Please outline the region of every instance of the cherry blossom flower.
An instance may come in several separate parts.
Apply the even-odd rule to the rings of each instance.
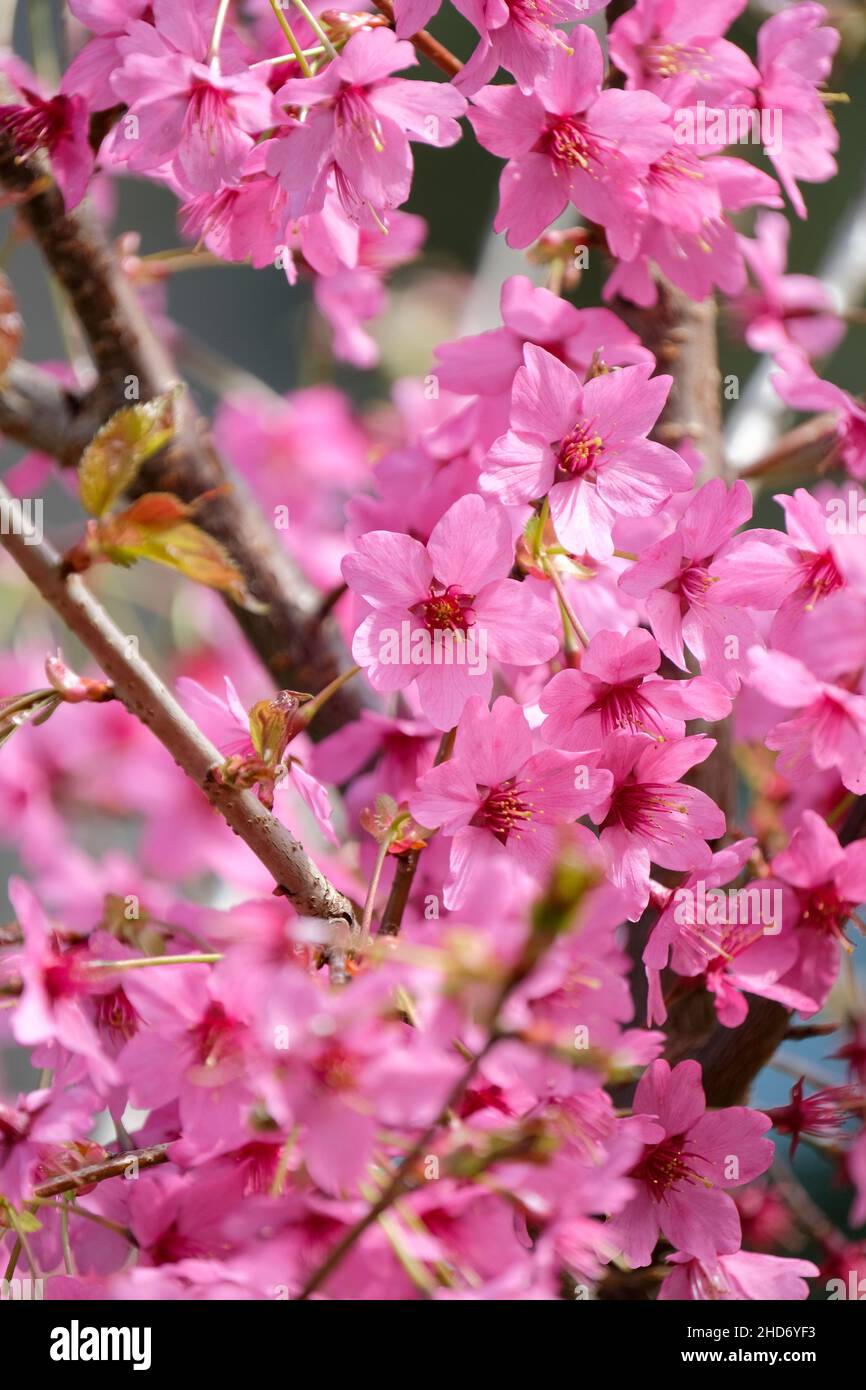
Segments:
[[[578,774],[579,760],[554,750],[532,753],[532,736],[521,708],[507,697],[497,700],[489,711],[483,700],[473,697],[466,706],[458,726],[453,756],[421,777],[409,805],[415,820],[452,838],[449,878],[443,899],[448,910],[460,907],[467,894],[471,877],[486,874],[485,860],[504,852],[522,869],[541,881],[553,860],[557,843],[557,825],[575,819],[601,803],[609,793],[613,781],[607,770],[583,767],[584,779]]]
[[[757,640],[757,630],[751,617],[738,606],[760,591],[760,582],[747,570],[741,576],[747,592],[738,591],[729,598],[722,585],[717,586],[717,553],[726,551],[726,544],[738,527],[750,517],[752,505],[747,485],[738,480],[728,492],[721,479],[712,479],[696,492],[673,532],[649,547],[619,579],[620,587],[629,595],[645,600],[647,615],[663,653],[675,664],[686,670],[685,644],[700,661],[703,674],[730,691],[736,691],[745,672],[747,651]]]
[[[792,1088],[789,1102],[785,1106],[774,1107],[766,1112],[778,1134],[791,1134],[790,1154],[793,1158],[802,1135],[837,1138],[842,1135],[853,1112],[863,1111],[864,1097],[859,1087],[847,1086],[824,1088],[807,1097],[803,1094],[805,1079],[801,1077]]]
[[[804,218],[807,212],[797,182],[824,182],[836,173],[835,151],[838,146],[838,133],[816,89],[828,77],[839,41],[839,32],[823,23],[828,13],[823,5],[806,1],[772,15],[758,31],[758,66],[761,78],[756,98],[761,109],[777,112],[782,124],[783,138],[766,151],[797,214]]]
[[[559,55],[581,54],[583,42],[579,35],[585,31],[575,27],[566,35],[559,26],[573,24],[604,8],[608,0],[533,0],[456,0],[456,7],[478,31],[481,37],[479,44],[457,78],[457,85],[468,94],[474,92],[493,77],[500,66],[512,73],[521,89],[529,93],[547,73]]]
[[[515,665],[533,665],[550,659],[559,648],[556,612],[525,585],[507,577],[512,567],[514,547],[507,513],[494,501],[486,501],[475,494],[457,500],[435,526],[426,547],[410,537],[380,530],[365,534],[342,563],[347,585],[373,608],[356,629],[352,653],[378,691],[394,691],[416,682],[422,711],[440,730],[453,728],[472,695],[488,698],[493,683],[487,656]]]
[[[740,236],[739,243],[756,286],[746,290],[732,301],[733,312],[744,324],[744,337],[754,352],[771,353],[793,349],[801,351],[811,358],[831,354],[845,336],[845,323],[837,313],[832,293],[816,277],[785,273],[790,228],[786,219],[777,212],[763,212],[756,219],[754,240]]]
[[[515,375],[511,409],[511,429],[493,445],[485,464],[480,486],[509,505],[549,496],[551,514],[558,539],[573,552],[607,559],[613,552],[612,529],[617,516],[648,516],[659,510],[675,491],[687,489],[692,475],[684,459],[674,451],[646,438],[664,405],[672,380],[666,376],[650,377],[650,367],[639,364],[593,378],[582,385],[575,373],[543,349],[528,344],[524,350],[525,365]]]
[[[779,982],[798,960],[798,945],[790,928],[783,933],[783,909],[772,895],[776,888],[753,883],[723,895],[716,890],[738,878],[755,845],[753,837],[737,842],[714,853],[709,866],[690,873],[672,893],[653,926],[643,954],[648,984],[647,1022],[663,1023],[668,1015],[661,984],[661,972],[668,964],[681,980],[701,981],[713,998],[719,1020],[727,1027],[737,1027],[748,1013],[744,993],[774,999],[792,1009],[814,1012],[814,998]]]
[[[613,60],[626,76],[626,87],[648,89],[666,100],[671,97],[683,107],[697,96],[710,103],[730,100],[738,91],[755,86],[760,77],[745,53],[723,36],[745,7],[745,0],[722,0],[696,10],[682,0],[638,0],[634,6],[615,21],[610,30],[610,49]]]
[[[713,1259],[699,1259],[679,1252],[669,1256],[667,1261],[675,1267],[664,1281],[658,1295],[659,1301],[682,1300],[707,1301],[798,1301],[808,1299],[809,1287],[805,1280],[819,1276],[819,1269],[811,1261],[742,1250],[735,1253],[719,1255]]]
[[[785,653],[753,647],[748,654],[751,665],[749,680],[771,704],[801,712],[795,718],[776,724],[765,740],[767,746],[780,754],[777,763],[779,770],[792,780],[808,776],[814,768],[836,768],[843,783],[851,792],[862,793],[866,788],[866,699],[840,686],[817,679],[800,660]]]
[[[33,90],[22,88],[25,104],[0,105],[0,129],[4,129],[11,138],[19,158],[27,158],[39,149],[45,149],[50,158],[52,169],[68,211],[74,209],[85,196],[94,165],[94,158],[89,141],[89,111],[82,96],[61,94],[45,99]]]
[[[451,85],[394,78],[393,74],[418,62],[411,44],[398,41],[389,29],[357,32],[321,74],[311,78],[290,79],[276,94],[278,119],[285,121],[285,108],[302,107],[310,111],[306,121],[292,120],[268,146],[267,167],[291,196],[295,215],[322,209],[331,170],[335,172],[337,189],[345,211],[357,221],[381,220],[408,198],[412,173],[411,140],[442,147],[454,144],[461,135],[457,120],[465,111],[465,101]]]
[[[619,732],[644,733],[656,739],[683,737],[686,720],[694,718],[723,718],[731,703],[722,690],[707,680],[673,681],[651,678],[661,662],[661,651],[651,635],[638,629],[622,635],[607,631],[596,633],[582,657],[580,669],[559,672],[543,690],[539,703],[546,716],[541,735],[554,746],[579,750],[601,747],[608,737]]]
[[[603,56],[597,39],[590,29],[579,26],[569,36],[575,53],[554,52],[549,72],[537,79],[531,95],[514,86],[492,86],[476,94],[468,115],[480,143],[508,162],[501,177],[499,211],[493,227],[506,233],[509,246],[526,247],[559,216],[569,202],[587,218],[604,226],[611,250],[617,255],[633,254],[639,231],[639,217],[646,205],[641,182],[649,166],[671,146],[674,131],[666,123],[667,107],[649,92],[602,91]]]
[[[725,816],[702,790],[680,783],[681,776],[708,757],[716,742],[699,735],[659,744],[638,736],[623,735],[607,744],[604,758],[613,775],[613,791],[593,817],[601,827],[600,841],[606,856],[609,878],[627,894],[630,920],[637,920],[650,898],[650,863],[672,869],[689,870],[711,864],[711,853],[706,841],[724,834]]]
[[[784,978],[784,983],[814,997],[817,1009],[823,1005],[838,975],[840,966],[840,946],[850,949],[845,927],[851,925],[863,930],[857,914],[858,905],[866,900],[866,851],[862,840],[842,847],[835,833],[812,809],[805,810],[787,846],[772,859],[771,868],[775,880],[790,886],[783,899],[785,927],[793,933],[798,950],[797,959]]]
[[[761,1137],[771,1124],[764,1114],[741,1106],[707,1112],[699,1063],[687,1059],[671,1069],[666,1061],[657,1060],[646,1070],[635,1092],[633,1113],[641,1127],[645,1150],[630,1174],[639,1192],[610,1224],[609,1235],[633,1267],[650,1264],[654,1247],[661,1234],[683,1253],[705,1262],[737,1252],[740,1242],[740,1224],[737,1209],[727,1190],[764,1173],[772,1161],[773,1143]]]

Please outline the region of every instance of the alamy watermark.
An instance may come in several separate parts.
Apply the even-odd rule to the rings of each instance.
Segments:
[[[730,107],[718,109],[699,99],[695,106],[677,109],[674,114],[674,139],[679,144],[694,144],[724,148],[732,145],[749,143],[762,146],[769,151],[780,150],[782,143],[782,108]]]
[[[43,542],[43,502],[41,498],[29,499],[10,498],[0,499],[0,534],[22,536],[26,545],[37,545]]]
[[[446,666],[465,666],[470,676],[481,676],[487,672],[487,629],[479,624],[471,625],[465,633],[460,629],[416,627],[405,619],[398,628],[383,629],[379,635],[379,662],[384,665]]]
[[[779,935],[782,927],[782,889],[753,886],[737,889],[707,889],[703,879],[693,887],[681,887],[676,889],[673,896],[673,920],[680,925],[732,926],[740,925],[761,926],[763,935]]]

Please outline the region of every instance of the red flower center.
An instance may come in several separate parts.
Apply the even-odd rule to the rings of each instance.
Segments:
[[[594,144],[584,124],[572,116],[560,118],[545,132],[540,143],[542,151],[566,169],[581,168],[586,172],[590,172],[595,152]]]
[[[800,589],[806,600],[806,608],[811,610],[817,602],[826,597],[843,586],[845,582],[838,569],[831,553],[828,551],[812,556],[804,555],[803,576]]]
[[[801,896],[801,925],[812,928],[820,933],[835,937],[850,950],[851,946],[844,934],[844,927],[851,918],[851,905],[842,899],[833,884],[826,883]]]
[[[488,829],[504,845],[510,836],[520,834],[534,817],[541,814],[520,792],[513,778],[489,791],[483,803],[471,821],[472,826]]]
[[[136,1032],[138,1019],[138,1015],[122,989],[118,988],[110,992],[98,996],[96,1003],[96,1022],[99,1030],[116,1036],[118,1040],[128,1041]]]
[[[334,1044],[325,1048],[316,1058],[312,1065],[312,1069],[317,1081],[322,1088],[334,1092],[345,1092],[356,1088],[358,1071],[357,1059],[344,1047],[338,1044]]]
[[[591,424],[584,422],[574,427],[560,442],[558,453],[558,472],[561,479],[573,479],[583,477],[596,467],[602,456],[604,447],[602,438]]]
[[[475,615],[472,606],[475,596],[464,593],[455,585],[451,585],[446,588],[434,580],[428,597],[412,607],[410,611],[423,618],[428,631],[458,631],[465,634],[475,621]]]
[[[687,1161],[698,1156],[685,1149],[685,1135],[666,1137],[660,1144],[646,1147],[642,1157],[631,1171],[631,1176],[647,1184],[651,1197],[660,1202],[671,1188],[682,1183],[711,1185],[704,1179],[698,1176]]]

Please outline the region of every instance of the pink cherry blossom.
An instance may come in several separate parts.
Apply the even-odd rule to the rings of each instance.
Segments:
[[[742,577],[745,593],[740,589],[729,597],[717,583],[717,551],[725,552],[727,543],[738,527],[750,517],[752,505],[748,487],[740,480],[728,491],[721,479],[712,479],[695,493],[675,530],[648,548],[620,578],[620,587],[631,596],[644,599],[654,635],[666,657],[685,670],[685,645],[691,650],[701,664],[701,673],[730,691],[736,691],[746,669],[746,652],[758,637],[754,622],[739,605],[748,603],[750,594],[760,592],[760,585],[746,569]]]
[[[809,1287],[805,1280],[819,1276],[819,1269],[811,1261],[742,1250],[732,1254],[723,1254],[711,1259],[699,1259],[679,1252],[667,1258],[674,1268],[665,1279],[658,1296],[660,1301],[681,1300],[708,1301],[798,1301],[808,1299]]]
[[[689,98],[699,96],[709,103],[728,99],[740,89],[748,89],[757,83],[759,75],[745,53],[723,36],[745,7],[745,0],[718,0],[697,10],[680,0],[638,0],[634,6],[615,21],[610,30],[610,48],[613,61],[626,75],[626,87],[648,89],[666,100],[673,91],[678,104],[686,105]]]
[[[557,825],[573,820],[601,803],[609,793],[613,781],[607,770],[583,767],[584,777],[579,777],[579,760],[554,750],[532,752],[532,737],[521,707],[505,697],[496,701],[491,710],[476,696],[466,706],[458,726],[453,756],[421,777],[409,805],[414,817],[427,827],[441,827],[442,834],[452,837],[449,878],[443,899],[448,910],[459,907],[467,895],[472,876],[485,876],[485,860],[504,851],[518,867],[541,881],[552,863],[557,845]]]
[[[806,1],[772,15],[761,27],[758,34],[758,64],[761,80],[757,95],[758,104],[763,109],[777,112],[782,121],[783,137],[767,153],[797,214],[804,218],[807,212],[797,182],[824,182],[836,173],[835,151],[838,146],[838,133],[816,89],[828,77],[839,41],[839,32],[824,24],[828,13],[822,5]]]
[[[94,158],[89,141],[89,111],[82,96],[61,94],[45,99],[33,90],[22,88],[24,103],[0,105],[0,128],[9,133],[19,159],[27,158],[37,150],[44,149],[50,157],[52,169],[68,210],[74,209],[84,197],[94,168]]]
[[[458,77],[457,85],[470,94],[494,77],[500,65],[512,74],[523,91],[531,92],[541,78],[547,75],[558,56],[582,52],[581,28],[572,28],[567,36],[559,26],[573,24],[604,8],[608,0],[512,0],[456,0],[456,7],[480,33],[480,42]]]
[[[612,528],[617,515],[648,516],[659,510],[674,492],[689,487],[690,469],[679,454],[647,438],[671,389],[669,376],[650,377],[651,367],[639,364],[595,377],[582,385],[577,375],[545,350],[528,344],[524,350],[525,365],[515,374],[509,432],[496,441],[486,460],[480,486],[509,505],[549,496],[551,517],[559,540],[575,553],[607,558],[613,553]]]
[[[613,775],[613,789],[608,799],[592,816],[601,827],[600,842],[606,856],[609,878],[627,894],[630,920],[637,920],[650,898],[650,864],[672,869],[689,870],[711,864],[711,853],[706,841],[721,836],[725,827],[725,816],[705,792],[680,782],[686,772],[706,759],[713,750],[714,740],[698,735],[662,743],[651,742],[640,736],[623,735],[608,743],[604,758]]]
[[[786,848],[773,857],[771,868],[775,881],[789,887],[783,900],[785,927],[792,932],[797,948],[797,958],[786,974],[783,983],[813,997],[817,1007],[822,1007],[840,971],[840,948],[851,949],[846,929],[851,925],[862,931],[856,907],[866,899],[866,856],[862,840],[842,847],[835,832],[812,810],[806,809]]]
[[[500,180],[500,205],[494,229],[507,232],[508,245],[526,247],[559,216],[569,202],[587,218],[604,226],[611,249],[617,256],[634,252],[645,199],[641,182],[649,166],[671,146],[674,132],[666,123],[667,107],[649,92],[602,91],[603,59],[599,43],[591,30],[578,25],[569,37],[575,53],[554,52],[548,74],[538,78],[530,95],[513,86],[490,86],[475,95],[469,117],[480,143],[508,161]]]
[[[800,712],[795,718],[777,723],[766,738],[766,745],[779,753],[778,767],[788,778],[797,779],[806,776],[816,767],[822,769],[836,768],[844,785],[856,794],[866,790],[866,699],[840,686],[817,679],[800,660],[785,653],[753,647],[748,654],[751,665],[749,680],[771,704]]]
[[[582,657],[580,669],[559,672],[545,688],[538,703],[547,717],[541,729],[544,739],[556,747],[579,750],[601,747],[605,739],[618,732],[647,734],[656,739],[683,737],[686,719],[704,717],[721,719],[731,703],[722,690],[706,680],[672,681],[651,678],[661,662],[661,651],[652,637],[639,629],[622,635],[607,631],[596,633]]]
[[[845,323],[836,312],[832,295],[819,279],[808,275],[786,274],[789,223],[780,213],[763,212],[756,219],[754,240],[742,236],[739,242],[756,287],[745,291],[732,303],[735,314],[743,322],[746,341],[755,352],[774,353],[794,348],[813,358],[832,353],[845,335]]]
[[[671,1069],[666,1061],[656,1060],[643,1075],[635,1093],[633,1114],[643,1127],[644,1151],[630,1175],[638,1187],[638,1193],[610,1224],[610,1236],[633,1266],[649,1265],[658,1236],[663,1236],[682,1252],[703,1261],[734,1253],[740,1245],[740,1225],[737,1209],[727,1190],[764,1173],[772,1161],[773,1143],[761,1137],[771,1123],[764,1114],[741,1106],[707,1112],[699,1064],[688,1059]]]
[[[267,128],[271,120],[271,93],[258,74],[248,71],[223,71],[203,61],[206,41],[200,29],[180,33],[181,49],[174,47],[168,34],[137,21],[116,45],[124,61],[111,80],[116,94],[128,107],[127,125],[119,124],[109,145],[112,157],[136,173],[168,169],[179,187],[190,195],[218,191],[223,184],[238,184],[241,166],[254,145],[254,135]]]
[[[488,698],[493,683],[487,656],[516,665],[533,665],[549,660],[559,648],[556,613],[526,586],[508,577],[515,552],[506,511],[495,501],[486,501],[475,494],[457,500],[436,525],[426,546],[408,536],[382,531],[367,532],[342,564],[346,582],[372,609],[354,632],[353,655],[378,691],[401,690],[415,680],[423,713],[441,730],[453,728],[472,695]]]
[[[412,45],[397,40],[391,31],[379,28],[354,34],[341,53],[318,77],[291,79],[276,94],[277,117],[284,122],[286,108],[308,108],[309,116],[303,123],[293,118],[268,145],[267,168],[290,194],[295,214],[321,210],[330,174],[335,173],[337,190],[346,212],[357,221],[369,222],[369,212],[379,221],[408,198],[412,174],[410,139],[442,147],[454,144],[461,134],[456,120],[465,112],[465,100],[448,84],[400,80],[392,74],[417,63]]]

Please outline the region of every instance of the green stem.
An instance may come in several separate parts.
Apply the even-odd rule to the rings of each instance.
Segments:
[[[111,960],[95,960],[84,963],[86,969],[94,970],[117,971],[167,965],[190,964],[212,964],[221,961],[224,954],[217,952],[201,952],[185,954]]]
[[[322,27],[319,21],[306,4],[304,0],[293,0],[294,5],[313,31],[329,58],[333,60],[338,57],[337,51],[330,39]]]
[[[308,78],[312,76],[312,72],[301,48],[288,22],[279,5],[278,0],[270,0],[271,7],[277,20],[284,34],[301,69],[303,76]]]
[[[545,570],[554,588],[563,611],[580,643],[587,648],[589,644],[589,637],[576,615],[566,594],[561,578],[557,572],[555,566],[546,561]]]
[[[359,665],[354,665],[339,675],[303,707],[301,711],[306,725],[312,721],[327,701],[341,688],[357,675],[361,669]]]
[[[376,858],[365,901],[359,932],[359,936],[362,943],[367,941],[370,935],[373,913],[381,875],[388,852],[390,846],[394,837],[393,831],[389,831],[379,845]]]

